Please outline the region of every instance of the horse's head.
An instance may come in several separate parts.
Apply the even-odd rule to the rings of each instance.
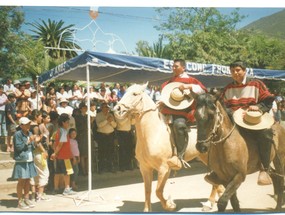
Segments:
[[[114,113],[117,118],[123,118],[127,116],[129,114],[138,114],[142,112],[144,107],[144,102],[143,100],[148,97],[149,97],[150,101],[152,99],[144,92],[148,84],[147,82],[146,84],[142,85],[135,84],[129,87],[126,92],[122,98],[114,108]]]
[[[206,93],[207,94],[202,94],[195,97],[196,103],[196,107],[195,116],[197,124],[197,142],[196,147],[198,151],[202,153],[206,153],[209,150],[211,142],[215,136],[216,134],[217,124],[217,120],[219,120],[217,117],[217,112],[218,110],[216,104],[215,104],[217,99],[213,95]]]

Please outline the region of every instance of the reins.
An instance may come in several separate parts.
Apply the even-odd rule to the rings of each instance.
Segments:
[[[210,134],[208,138],[204,140],[197,140],[197,143],[203,143],[201,144],[207,143],[211,143],[215,145],[224,141],[231,135],[234,130],[236,126],[235,122],[232,128],[227,135],[223,137],[216,141],[213,141],[214,138],[218,136],[217,134],[218,128],[222,125],[224,118],[224,117],[221,113],[219,109],[215,106],[217,111],[216,112],[217,120],[215,122],[213,129]]]

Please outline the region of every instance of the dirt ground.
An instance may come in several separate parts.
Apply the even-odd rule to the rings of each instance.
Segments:
[[[48,195],[52,200],[48,202],[37,202],[35,207],[24,211],[42,212],[114,212],[118,213],[123,212],[142,212],[144,205],[144,187],[140,173],[137,169],[132,171],[119,172],[115,173],[93,174],[92,189],[88,191],[88,178],[80,175],[80,190],[75,196],[64,196],[60,194],[56,195]],[[173,173],[166,184],[164,195],[167,199],[170,195],[178,207],[174,212],[186,212],[197,213],[201,212],[202,206],[201,202],[206,202],[211,190],[211,186],[203,179],[208,170],[204,165],[196,161],[191,163],[191,168],[182,170],[178,172],[174,178]],[[272,212],[276,205],[276,201],[272,198],[273,190],[273,186],[259,186],[256,184],[258,172],[247,176],[246,180],[241,186],[237,192],[242,212],[247,213],[267,213]],[[2,189],[0,195],[0,208],[1,214],[18,212],[24,212],[17,208],[16,186],[15,189]],[[152,208],[153,212],[164,212],[157,197],[155,195],[156,180],[153,182],[152,203]],[[233,212],[230,203],[227,206],[227,213]],[[217,208],[215,207],[211,212],[217,212]]]

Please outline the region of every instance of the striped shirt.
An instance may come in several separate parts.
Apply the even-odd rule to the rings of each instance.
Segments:
[[[233,82],[229,84],[225,87],[223,92],[221,96],[222,97],[226,107],[232,109],[230,110],[234,111],[240,108],[247,108],[251,105],[261,105],[263,108],[262,112],[263,111],[269,111],[270,107],[264,109],[265,106],[271,105],[272,107],[272,103],[274,99],[274,95],[271,94],[263,82],[259,80],[254,79],[252,80],[246,80],[243,84],[239,85],[235,82]]]

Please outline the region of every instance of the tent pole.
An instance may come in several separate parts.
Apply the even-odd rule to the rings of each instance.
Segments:
[[[91,129],[90,124],[91,126],[90,113],[90,79],[89,66],[87,63],[86,69],[87,93],[87,117],[88,121],[87,119],[88,126],[87,124],[88,134],[88,191],[91,191],[92,187],[92,178],[91,161]]]
[[[36,94],[37,98],[36,96],[37,100],[37,107],[36,107],[38,111],[39,109],[39,89],[38,91],[39,87],[38,88],[39,84],[38,81],[39,77],[37,74],[36,78],[37,82],[36,86],[33,87],[36,87]]]
[[[90,200],[89,197],[90,197],[89,194],[91,193],[92,187],[92,177],[91,158],[91,128],[90,109],[90,79],[89,66],[87,63],[86,68],[86,73],[87,91],[87,117],[88,141],[88,190],[86,194],[83,194],[83,196],[77,204],[74,198],[76,206],[79,206],[86,196],[88,197],[88,200]],[[104,198],[99,195],[98,197],[102,200]]]

